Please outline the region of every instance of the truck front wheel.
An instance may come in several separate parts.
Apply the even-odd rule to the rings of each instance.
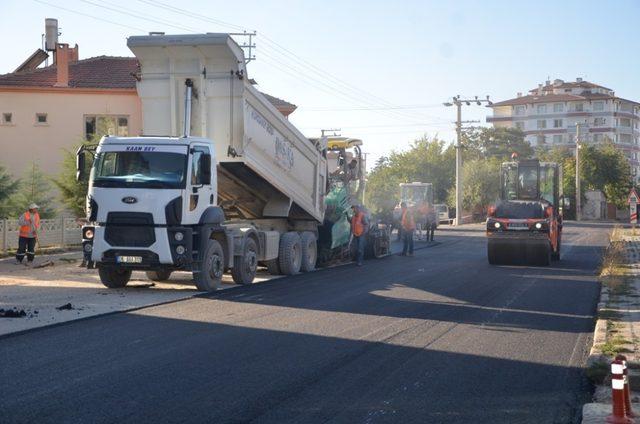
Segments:
[[[122,288],[126,286],[129,281],[131,277],[132,271],[113,266],[99,266],[98,270],[100,279],[103,285],[109,288]]]
[[[209,239],[205,248],[199,268],[193,272],[193,278],[197,288],[202,291],[214,291],[220,288],[224,271],[224,253],[222,247],[218,241]]]
[[[245,241],[242,256],[238,256],[234,261],[234,266],[231,271],[232,277],[235,283],[244,285],[245,284],[251,284],[255,277],[257,269],[258,258],[257,245],[255,240],[249,237]]]
[[[279,251],[279,263],[282,274],[287,275],[294,275],[300,271],[302,257],[301,240],[297,232],[288,232],[283,234],[280,240]]]

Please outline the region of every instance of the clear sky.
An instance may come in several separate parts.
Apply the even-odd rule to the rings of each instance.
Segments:
[[[393,149],[405,149],[412,140],[426,133],[452,142],[455,110],[440,105],[456,94],[504,100],[535,87],[548,78],[571,80],[579,77],[614,89],[619,96],[640,101],[640,87],[637,78],[640,62],[638,43],[640,39],[640,0],[585,1],[432,1],[324,0],[320,1],[250,0],[236,1],[198,0],[1,0],[0,31],[4,39],[0,65],[0,73],[11,72],[41,44],[45,17],[58,18],[62,34],[60,41],[79,45],[81,58],[102,55],[132,56],[126,45],[126,36],[161,30],[167,33],[258,31],[256,58],[248,67],[250,76],[258,81],[259,89],[300,106],[290,119],[307,137],[318,136],[321,128],[341,128],[343,135],[362,138],[372,160]],[[489,109],[471,105],[463,109],[463,119],[484,121]]]

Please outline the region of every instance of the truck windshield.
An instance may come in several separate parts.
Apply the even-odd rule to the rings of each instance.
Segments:
[[[97,154],[91,174],[91,178],[94,186],[99,187],[157,188],[184,188],[187,162],[185,154],[165,152],[139,152],[123,151],[121,152],[102,152]]]

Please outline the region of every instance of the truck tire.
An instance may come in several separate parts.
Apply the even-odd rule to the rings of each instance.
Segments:
[[[264,262],[265,265],[270,275],[282,275],[282,273],[280,269],[278,257],[277,259],[268,260]]]
[[[201,291],[214,291],[220,288],[224,271],[224,253],[222,247],[218,241],[209,238],[203,255],[199,270],[194,270],[193,275],[193,279],[197,288]]]
[[[129,281],[131,277],[132,271],[114,266],[99,266],[98,270],[100,279],[103,285],[109,288],[122,288],[126,286]]]
[[[232,277],[235,283],[244,285],[245,284],[251,284],[255,278],[258,260],[257,261],[258,253],[257,244],[253,238],[249,237],[245,239],[242,252],[242,256],[236,256],[234,262],[234,266],[231,270]]]
[[[172,273],[172,271],[167,269],[157,269],[159,270],[146,271],[146,275],[149,280],[158,282],[170,280],[169,279]]]
[[[301,235],[301,272],[309,272],[314,270],[316,266],[317,258],[317,242],[315,234],[311,232],[303,232]]]
[[[300,271],[302,255],[301,244],[301,239],[297,232],[287,232],[281,236],[279,248],[279,266],[283,275],[294,275]]]

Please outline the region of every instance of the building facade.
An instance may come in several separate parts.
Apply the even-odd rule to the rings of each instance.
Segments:
[[[526,139],[531,145],[543,147],[563,146],[575,149],[577,127],[580,126],[580,143],[591,143],[596,144],[610,141],[623,152],[630,162],[632,174],[636,180],[640,177],[640,147],[639,143],[640,133],[640,103],[618,97],[611,89],[578,78],[573,82],[568,82],[558,79],[541,84],[537,88],[530,90],[527,95],[517,94],[516,98],[491,104],[493,115],[487,118],[487,122],[491,123],[496,127],[513,127],[521,129],[525,134]]]

